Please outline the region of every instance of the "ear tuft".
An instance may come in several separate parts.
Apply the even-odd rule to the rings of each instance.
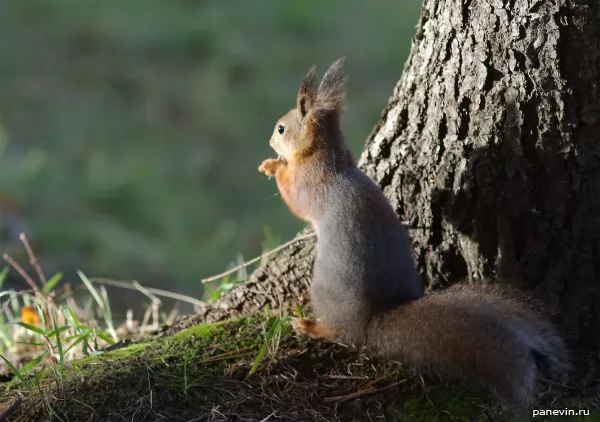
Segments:
[[[323,77],[319,86],[317,94],[317,103],[319,108],[334,110],[340,110],[343,108],[345,99],[345,85],[347,78],[345,77],[343,68],[345,57],[342,57],[332,64]]]
[[[301,82],[300,87],[297,94],[297,99],[296,104],[298,109],[303,117],[307,114],[310,108],[316,99],[316,95],[317,91],[315,82],[316,76],[315,66],[312,66],[308,73],[304,76]]]

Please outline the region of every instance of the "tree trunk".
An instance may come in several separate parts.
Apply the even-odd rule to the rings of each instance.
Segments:
[[[600,344],[600,189],[600,29],[600,4],[595,0],[425,0],[409,60],[377,127],[370,136],[359,164],[381,187],[407,225],[423,280],[430,286],[446,285],[465,278],[472,282],[499,280],[531,291],[551,306],[563,311],[559,320],[578,351],[586,353],[589,381],[598,378],[596,361]],[[310,275],[314,243],[297,244],[254,272],[249,286],[267,293],[258,302],[254,293],[247,302],[240,287],[218,303],[218,308],[229,312],[263,306],[279,307],[280,301],[292,301],[304,294]]]

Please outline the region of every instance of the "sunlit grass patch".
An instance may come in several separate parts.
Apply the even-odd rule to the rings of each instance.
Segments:
[[[178,314],[176,307],[167,314],[163,309],[160,295],[201,306],[203,302],[187,296],[158,289],[146,288],[137,282],[122,282],[111,280],[88,278],[82,271],[78,271],[78,283],[63,282],[61,272],[47,278],[25,236],[21,235],[21,239],[36,276],[31,276],[22,266],[7,254],[2,257],[9,264],[0,273],[0,289],[5,280],[10,268],[18,273],[26,281],[30,288],[26,290],[7,289],[0,292],[0,372],[12,379],[8,386],[20,381],[25,388],[35,387],[41,369],[51,367],[60,380],[70,368],[68,362],[84,357],[92,357],[101,354],[103,349],[125,339],[137,338],[149,332],[156,331],[161,325],[170,323]],[[152,300],[141,321],[133,318],[132,312],[128,312],[125,320],[121,322],[115,321],[105,284],[136,290]]]

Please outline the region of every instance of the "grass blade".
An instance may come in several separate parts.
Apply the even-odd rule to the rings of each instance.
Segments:
[[[105,304],[104,312],[103,314],[105,322],[109,332],[113,338],[114,342],[118,341],[118,336],[114,327],[113,322],[112,314],[109,300],[107,292],[105,287],[101,286],[100,290],[102,295],[103,301]]]
[[[19,380],[29,388],[31,388],[31,384],[29,379],[27,375],[22,373],[16,369],[16,368],[4,355],[0,354],[0,359],[1,357],[9,368]]]
[[[80,324],[79,320],[76,315],[70,307],[66,306],[65,305],[62,309],[64,315],[70,324],[79,332],[81,332],[81,327],[85,327]]]
[[[61,376],[61,380],[64,379],[64,353],[62,345],[62,340],[60,336],[60,329],[57,329],[53,331],[55,331],[56,343],[58,351],[59,357],[59,367]],[[57,327],[56,321],[56,317],[55,312],[53,309],[52,314],[53,326]]]
[[[100,296],[89,279],[80,270],[77,270],[77,273],[81,280],[89,291],[99,307],[100,307],[103,312],[105,307],[105,306]]]
[[[98,337],[110,344],[110,345],[115,344],[115,341],[109,336],[105,333],[100,332],[95,335]]]
[[[48,351],[44,351],[44,352],[35,358],[26,363],[23,367],[21,371],[21,372],[25,374],[36,367],[41,361],[42,359],[48,355]]]
[[[261,347],[254,361],[252,366],[249,371],[247,376],[249,376],[255,373],[267,352],[268,348],[266,340],[261,346]]]
[[[68,325],[64,325],[66,326],[62,326],[54,330],[47,334],[48,337],[56,336],[58,330],[58,334],[62,334],[65,331],[72,328],[72,326]]]
[[[4,267],[0,273],[0,290],[1,290],[4,283],[8,274],[9,270],[9,268],[8,267]]]
[[[46,321],[46,313],[42,307],[40,303],[36,303],[36,306],[38,310],[38,314],[40,317],[40,321],[45,331],[47,326],[48,321]]]
[[[7,290],[0,292],[0,298],[8,295],[12,297],[12,295],[16,292],[12,289],[8,289],[10,290]]]
[[[17,321],[16,324],[21,326],[33,332],[37,333],[41,335],[46,335],[46,332],[43,330],[39,328],[26,323],[21,321]]]
[[[85,340],[85,337],[83,336],[79,336],[76,341],[75,341],[69,346],[65,352],[65,354],[66,354],[76,346],[81,343],[81,342]]]
[[[42,289],[42,293],[46,294],[52,290],[61,279],[62,279],[63,275],[61,272],[58,272],[44,285]]]

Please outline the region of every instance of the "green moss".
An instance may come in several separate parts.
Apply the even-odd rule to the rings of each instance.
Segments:
[[[481,397],[485,397],[485,393],[469,386],[459,385],[449,387],[443,386],[436,386],[428,388],[426,392],[419,397],[407,400],[404,406],[403,411],[402,420],[409,422],[420,422],[449,419],[457,421],[469,421],[485,422],[490,421],[490,417],[486,414],[482,414],[481,409],[477,406],[483,402]]]
[[[211,324],[198,325],[173,335],[155,338],[105,353],[98,357],[78,360],[64,370],[68,376],[62,381],[57,381],[51,370],[34,391],[24,391],[25,397],[17,415],[25,420],[45,420],[50,415],[57,415],[64,420],[140,420],[144,417],[154,420],[168,416],[168,420],[209,420],[217,410],[224,420],[261,420],[273,414],[280,420],[293,421],[330,420],[358,421],[371,420],[406,421],[505,421],[510,419],[499,412],[487,393],[466,383],[441,383],[428,377],[424,379],[396,363],[379,361],[351,348],[331,343],[295,338],[284,320],[260,315]],[[554,404],[551,408],[560,410],[562,405]],[[258,361],[257,356],[263,352],[266,356]],[[566,407],[577,408],[577,402]]]
[[[192,402],[217,400],[210,387],[220,382],[223,378],[242,379],[245,374],[243,369],[248,368],[261,346],[264,321],[262,317],[247,317],[220,323],[197,325],[170,337],[156,338],[104,353],[100,356],[87,358],[72,362],[72,369],[66,379],[61,382],[53,380],[52,371],[48,371],[44,380],[40,382],[41,392],[29,391],[26,408],[30,414],[48,413],[51,407],[58,415],[63,414],[71,420],[88,419],[92,408],[104,418],[119,420],[127,409],[149,406],[154,409],[166,409],[176,403],[179,412],[191,411]],[[53,404],[46,401],[49,397],[58,398]]]

